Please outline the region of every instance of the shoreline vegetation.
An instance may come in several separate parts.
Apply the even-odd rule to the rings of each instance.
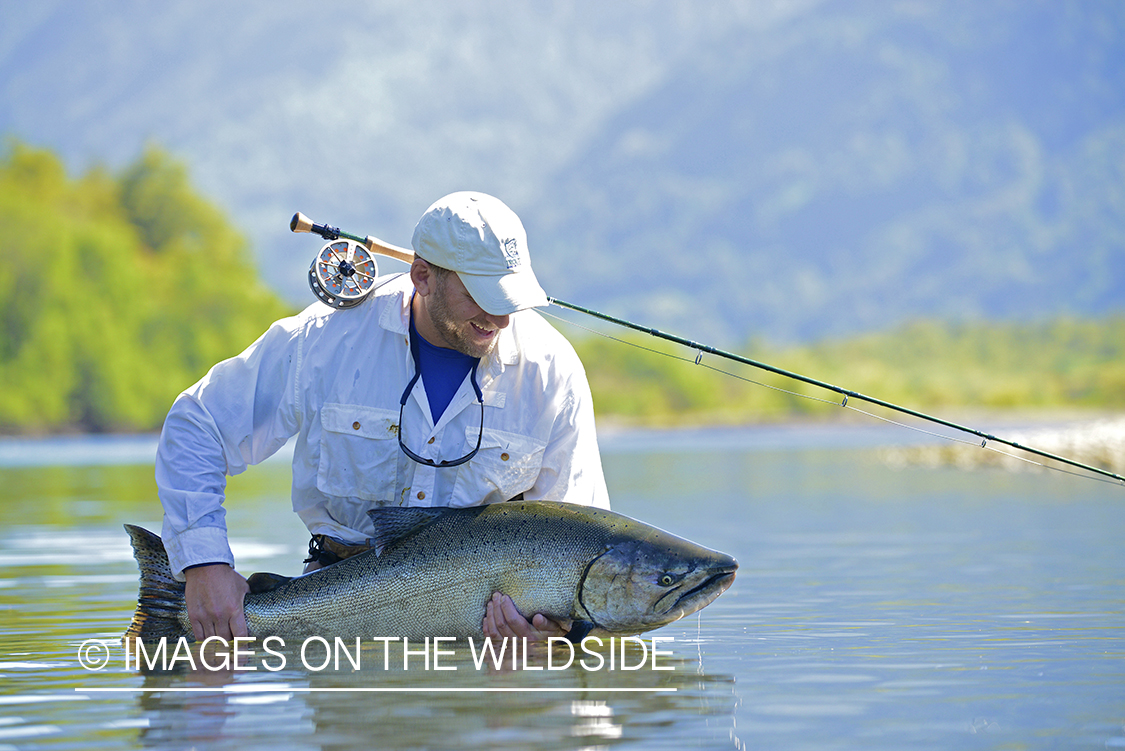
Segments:
[[[1096,320],[1063,318],[1033,322],[967,322],[915,321],[888,331],[786,348],[752,343],[740,351],[744,356],[856,392],[921,411],[1037,413],[1068,411],[1112,413],[1125,410],[1125,313]],[[792,419],[831,419],[843,397],[833,392],[711,355],[695,363],[696,352],[636,333],[610,339],[590,335],[575,341],[575,348],[585,364],[598,412],[624,424],[647,428],[691,424],[733,425]]]
[[[0,436],[26,436],[157,432],[173,399],[217,361],[241,352],[276,319],[295,312],[259,281],[246,242],[217,208],[193,191],[185,167],[154,146],[116,174],[98,166],[73,179],[55,154],[11,139],[0,157],[0,327]],[[1013,322],[919,320],[887,331],[786,348],[755,341],[734,350],[748,357],[854,391],[949,419],[955,414],[1022,415],[1034,422],[1065,412],[1100,415],[1125,413],[1125,313],[1095,319],[1063,318]],[[696,365],[696,352],[638,334],[611,331],[615,340],[569,329],[564,321],[556,325],[570,338],[586,366],[600,426],[653,429],[869,419],[840,408],[839,395],[707,354]]]
[[[889,331],[784,349],[753,345],[741,353],[751,359],[998,436],[1119,474],[1125,473],[1125,315],[1096,320],[1063,318],[1027,323],[917,321]],[[599,337],[575,342],[586,365],[601,425],[622,428],[672,428],[779,423],[876,423],[877,419],[842,407],[840,394],[706,354],[697,366],[694,352],[639,336],[626,339],[644,350]],[[891,466],[999,467],[1014,471],[1040,471],[1045,466],[1074,469],[997,443],[983,450],[972,436],[936,426],[854,398],[847,405],[876,416],[968,440],[884,449],[881,458]]]

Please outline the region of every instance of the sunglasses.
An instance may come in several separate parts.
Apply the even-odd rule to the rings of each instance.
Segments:
[[[415,361],[415,373],[409,382],[400,399],[400,412],[397,435],[399,447],[406,456],[417,463],[436,468],[445,468],[456,467],[469,461],[477,454],[482,444],[483,434],[484,409],[482,392],[477,382],[476,374],[477,364],[474,364],[470,375],[471,381],[481,412],[480,426],[476,446],[467,454],[457,459],[437,462],[420,456],[407,447],[403,439],[403,411],[410,394],[421,376],[417,351],[417,345],[416,340],[411,342]]]

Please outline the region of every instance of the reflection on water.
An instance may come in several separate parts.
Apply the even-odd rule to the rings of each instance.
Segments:
[[[120,638],[135,605],[137,577],[122,522],[160,528],[150,467],[116,463],[57,466],[35,461],[0,469],[0,748],[275,748],[298,749],[413,748],[996,748],[1125,747],[1125,547],[1125,488],[1063,476],[886,468],[863,437],[861,448],[791,433],[734,440],[729,432],[626,440],[606,446],[606,471],[616,509],[736,556],[742,566],[732,588],[698,615],[646,635],[669,638],[668,671],[478,669],[461,653],[442,671],[385,662],[377,644],[365,645],[361,669],[308,670],[291,658],[281,670],[143,674],[123,668]],[[228,520],[241,569],[297,573],[307,537],[288,509],[288,469],[276,463],[231,480]],[[90,639],[110,639],[112,660],[103,671],[89,672],[78,665],[78,646]]]
[[[448,665],[459,669],[441,674],[424,670],[383,670],[383,654],[373,649],[361,663],[375,669],[317,672],[283,670],[270,676],[162,675],[144,677],[142,687],[149,691],[136,698],[148,722],[141,737],[145,745],[160,747],[161,742],[191,733],[192,742],[254,742],[268,726],[271,735],[306,736],[311,748],[369,748],[374,735],[384,745],[413,748],[529,748],[578,748],[626,739],[644,740],[647,723],[660,722],[683,726],[711,717],[729,717],[733,704],[733,679],[703,677],[688,661],[673,660],[675,669],[655,679],[652,673],[608,673],[573,670],[534,674],[521,670],[500,672],[476,670],[470,660],[451,660]],[[234,693],[170,691],[211,685],[233,687]],[[652,688],[677,690],[669,693],[651,692]]]

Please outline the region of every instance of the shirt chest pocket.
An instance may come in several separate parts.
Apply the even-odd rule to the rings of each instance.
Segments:
[[[546,444],[528,437],[485,428],[483,432],[480,449],[473,459],[461,466],[455,484],[451,505],[463,506],[506,501],[530,489],[535,483],[541,471]],[[477,442],[478,428],[466,429],[466,445],[473,446]]]
[[[328,495],[386,502],[396,498],[398,454],[398,412],[357,405],[325,404],[320,413],[321,424],[320,455],[316,485],[320,491]]]

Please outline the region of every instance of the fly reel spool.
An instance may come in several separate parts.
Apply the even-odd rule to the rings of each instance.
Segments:
[[[341,239],[325,244],[311,265],[308,274],[308,280],[311,290],[323,303],[336,308],[348,308],[358,304],[372,291],[378,272],[376,261],[367,248],[352,240]]]
[[[361,237],[347,233],[326,224],[317,224],[299,212],[292,217],[289,228],[296,233],[314,233],[330,241],[321,250],[310,266],[307,280],[316,297],[326,304],[336,308],[349,308],[358,304],[374,290],[379,271],[373,255],[378,254],[410,264],[414,261],[413,251],[385,243],[371,236]]]

